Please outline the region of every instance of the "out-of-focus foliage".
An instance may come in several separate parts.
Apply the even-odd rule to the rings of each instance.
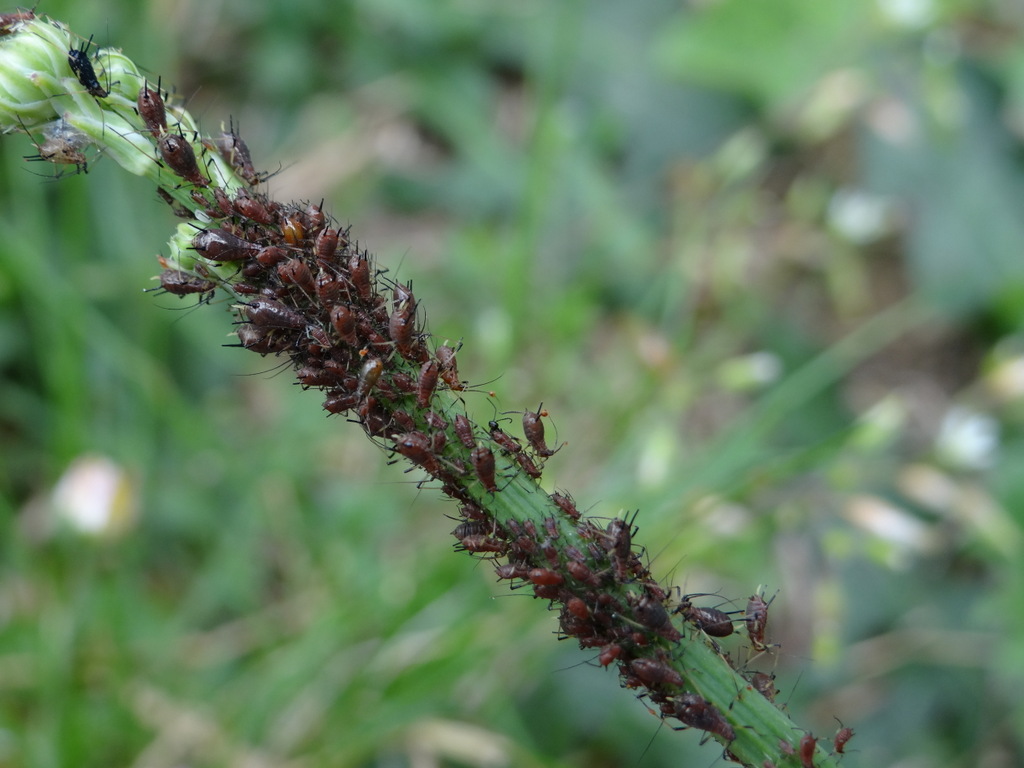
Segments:
[[[437,337],[463,340],[462,373],[499,395],[469,400],[482,416],[544,404],[568,447],[551,460],[544,478],[602,516],[634,507],[655,569],[690,591],[717,591],[741,605],[760,583],[775,594],[769,631],[779,650],[776,681],[795,718],[824,739],[841,719],[858,730],[845,762],[860,766],[1012,766],[1022,762],[1024,461],[1024,10],[1007,1],[885,0],[522,3],[287,0],[74,4],[55,0],[42,9],[127,52],[170,85],[209,126],[234,118],[278,197],[320,200],[403,279],[412,279]],[[655,766],[711,762],[716,748],[663,728],[588,655],[560,645],[543,605],[493,585],[490,569],[450,553],[446,507],[359,436],[265,361],[233,350],[223,309],[143,293],[174,220],[154,192],[98,157],[87,175],[49,183],[20,136],[0,141],[0,493],[4,529],[0,600],[0,766],[440,765]]]

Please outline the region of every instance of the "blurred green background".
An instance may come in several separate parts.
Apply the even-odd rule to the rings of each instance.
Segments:
[[[38,8],[125,52],[169,85],[211,132],[232,115],[277,198],[320,200],[398,277],[412,281],[437,338],[463,339],[462,375],[497,392],[503,411],[544,404],[567,447],[548,463],[545,484],[568,490],[597,516],[634,508],[656,573],[685,588],[743,601],[761,585],[775,598],[768,632],[783,648],[768,664],[796,721],[824,738],[842,722],[857,729],[845,765],[915,767],[1024,765],[1024,535],[1024,6],[995,0],[556,1],[256,0],[50,3]],[[175,220],[150,187],[99,157],[87,175],[48,181],[23,136],[0,141],[0,520],[0,766],[389,766],[711,766],[721,750],[660,724],[588,655],[555,640],[556,619],[541,604],[495,584],[490,567],[450,552],[453,510],[339,418],[326,419],[315,393],[301,392],[274,362],[232,349],[226,305],[199,306],[144,292]],[[102,497],[102,482],[114,487],[112,504],[79,511],[76,499]],[[469,406],[490,419],[490,399],[478,394]]]

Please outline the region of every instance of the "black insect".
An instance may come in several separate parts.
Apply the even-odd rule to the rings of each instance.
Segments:
[[[90,36],[89,40],[84,43],[81,48],[68,50],[68,62],[71,69],[81,84],[89,94],[97,98],[104,98],[109,95],[109,91],[102,87],[97,77],[87,52],[92,43],[93,36]]]

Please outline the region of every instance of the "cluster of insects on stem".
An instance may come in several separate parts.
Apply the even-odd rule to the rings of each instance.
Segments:
[[[216,136],[204,136],[179,109],[173,115],[158,77],[155,88],[143,78],[131,107],[116,112],[167,174],[157,192],[188,225],[186,238],[169,257],[160,256],[160,291],[205,302],[221,290],[234,300],[236,346],[262,355],[288,358],[300,387],[321,392],[326,413],[353,420],[391,458],[402,458],[426,477],[422,480],[458,504],[455,548],[492,562],[498,579],[529,590],[558,614],[559,633],[594,653],[592,664],[618,670],[622,685],[650,702],[661,717],[719,740],[727,758],[753,765],[755,750],[729,704],[701,687],[683,664],[684,642],[704,644],[733,667],[718,643],[741,630],[749,650],[736,700],[749,693],[773,703],[777,692],[772,674],[748,670],[749,662],[774,650],[768,636],[769,600],[758,590],[736,611],[694,603],[702,594],[681,595],[654,579],[645,550],[636,543],[636,515],[604,521],[581,514],[571,494],[542,488],[545,465],[563,446],[549,442],[545,407],[517,412],[522,437],[510,433],[505,412],[480,425],[470,417],[465,399],[479,390],[461,377],[458,364],[459,345],[436,341],[429,332],[412,284],[391,278],[341,224],[324,211],[322,201],[277,202],[263,188],[271,174],[259,172],[233,122]],[[35,159],[86,169],[83,140],[59,117],[60,125],[45,126]],[[67,50],[67,67],[86,94],[101,103],[114,97],[113,83],[103,83],[88,53],[93,38]],[[811,768],[820,752],[814,737],[804,732],[799,739],[781,741],[771,754],[757,753],[763,767],[790,757]],[[0,35],[35,17],[32,10],[0,15]],[[841,754],[854,732],[843,726],[834,738],[833,753]]]

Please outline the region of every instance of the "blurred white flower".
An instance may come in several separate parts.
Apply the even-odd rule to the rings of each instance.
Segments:
[[[999,442],[999,429],[997,421],[989,415],[961,406],[951,407],[942,422],[936,441],[936,451],[941,459],[953,465],[968,469],[985,469],[993,463]]]
[[[108,457],[93,455],[84,455],[74,460],[56,484],[52,496],[52,507],[57,521],[68,525],[73,529],[84,534],[103,537],[111,537],[120,535],[133,526],[138,516],[138,501],[134,485],[125,469]]]

